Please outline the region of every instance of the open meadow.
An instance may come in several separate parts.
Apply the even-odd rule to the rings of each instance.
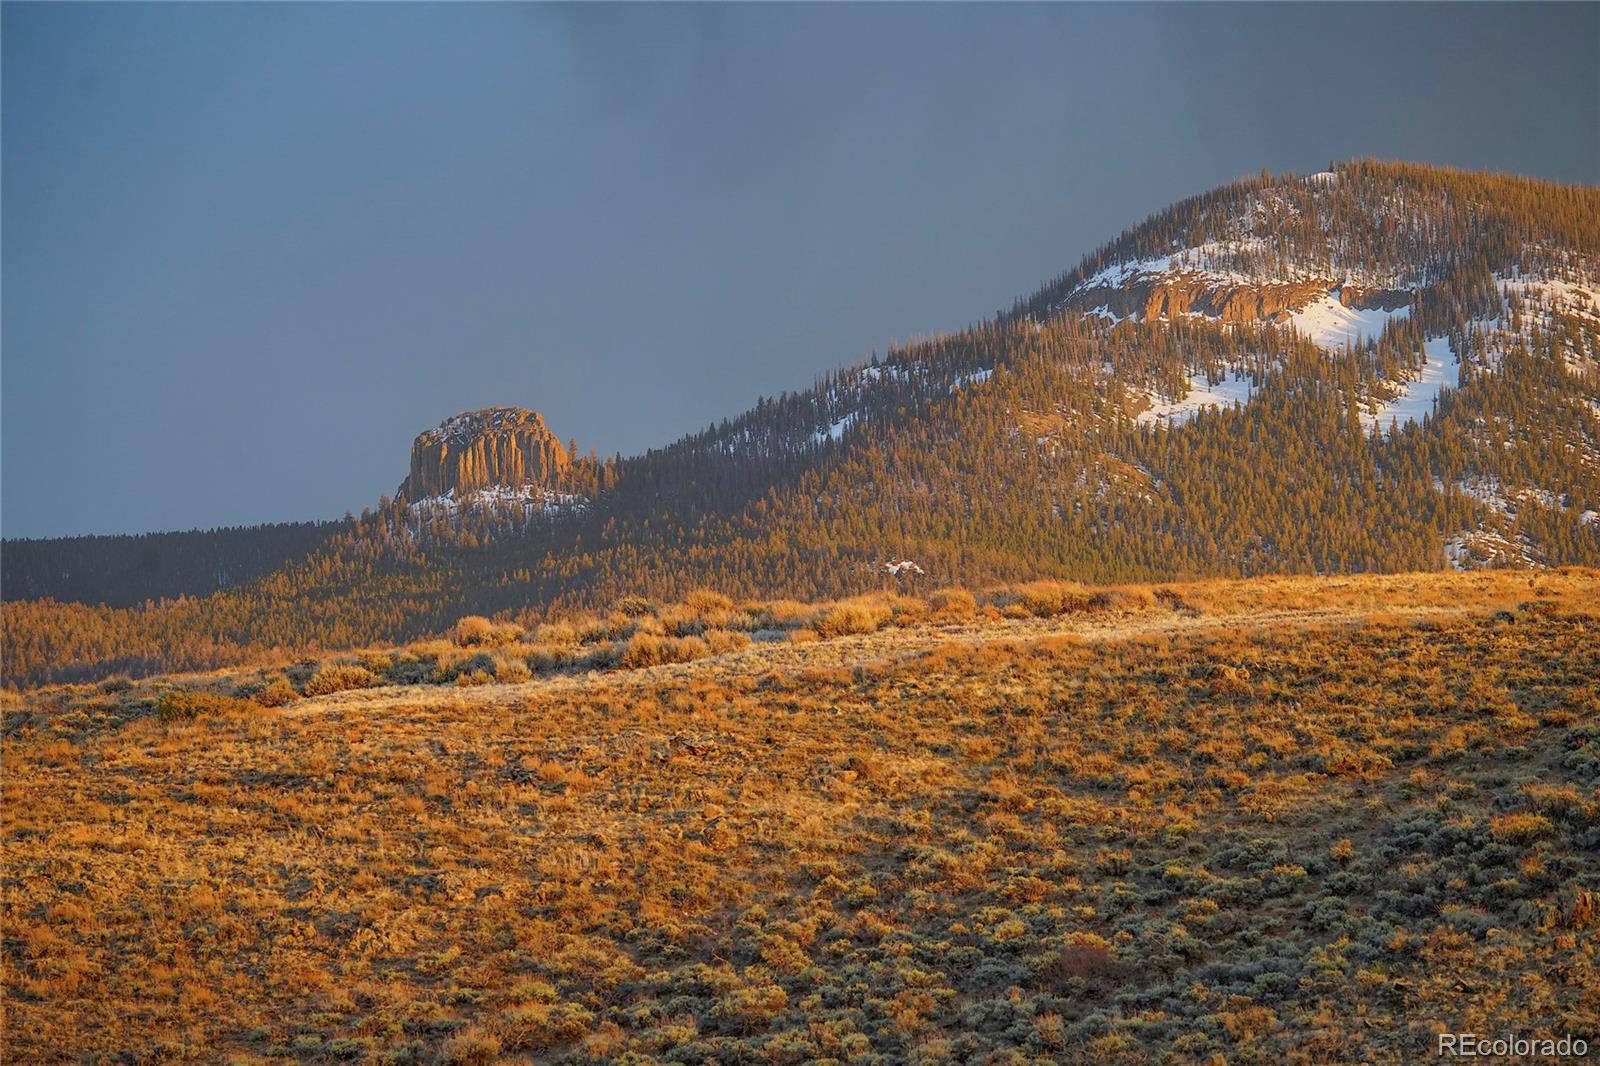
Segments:
[[[8,692],[4,710],[3,987],[10,1062],[565,1062],[682,1063],[1411,1062],[1432,1056],[1437,1031],[1600,1037],[1600,572],[1565,571],[1268,579],[1094,589],[1048,584],[814,605],[736,603],[708,591],[667,607],[639,601],[528,631],[486,620],[463,621],[450,640],[204,674]]]

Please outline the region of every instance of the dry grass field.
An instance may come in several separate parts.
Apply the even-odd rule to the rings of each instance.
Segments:
[[[1093,591],[1060,584],[823,604],[734,604],[710,592],[669,608],[639,602],[527,633],[488,621],[464,621],[450,641],[207,675],[10,693],[4,709],[3,987],[7,1062],[1236,1063],[1414,1062],[1431,1056],[1436,1031],[1600,1037],[1600,574],[1563,572],[1246,580]]]

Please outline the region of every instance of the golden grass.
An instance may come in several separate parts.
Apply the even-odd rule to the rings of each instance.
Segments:
[[[843,606],[698,605],[698,613],[752,620],[686,637],[638,626],[673,609],[633,605],[585,646],[582,623],[496,646],[404,648],[361,663],[485,677],[483,685],[360,688],[263,707],[251,687],[304,690],[340,660],[16,695],[4,702],[4,898],[0,921],[8,1061],[547,1061],[1238,1062],[1419,1061],[1437,1029],[1600,1037],[1596,900],[1600,898],[1600,579],[1571,570],[1552,574],[1265,580],[1121,590],[1097,610],[993,620],[942,602],[925,621],[889,597],[868,606],[875,627],[823,638],[811,625]],[[637,643],[648,662],[506,684],[537,653]],[[749,640],[779,613],[810,642]],[[1024,602],[1007,590],[981,595],[984,607]],[[705,644],[685,663],[668,649],[691,639]]]

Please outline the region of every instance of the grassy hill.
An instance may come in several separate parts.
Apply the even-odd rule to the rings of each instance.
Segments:
[[[553,622],[527,633],[487,622],[462,623],[453,642],[5,696],[3,972],[8,1057],[20,1061],[724,1062],[1411,1062],[1431,1055],[1438,1030],[1600,1038],[1600,572],[1565,571],[1259,579],[1097,589],[1041,584],[920,600],[884,595],[838,604],[734,603],[713,594]]]

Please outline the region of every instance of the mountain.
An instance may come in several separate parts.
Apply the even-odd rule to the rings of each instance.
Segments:
[[[52,603],[6,603],[7,663],[25,680],[96,675],[105,670],[212,665],[251,647],[345,646],[434,632],[468,612],[536,617],[552,607],[605,606],[626,596],[675,597],[704,584],[734,595],[830,597],[891,583],[910,588],[1055,576],[1106,582],[1205,576],[1600,564],[1600,190],[1409,164],[1354,161],[1311,176],[1255,176],[1178,203],[1131,228],[1013,307],[974,327],[893,350],[642,456],[604,460],[566,455],[539,418],[516,408],[470,413],[420,437],[401,497],[365,514],[303,558],[253,583],[181,604],[105,613]]]

